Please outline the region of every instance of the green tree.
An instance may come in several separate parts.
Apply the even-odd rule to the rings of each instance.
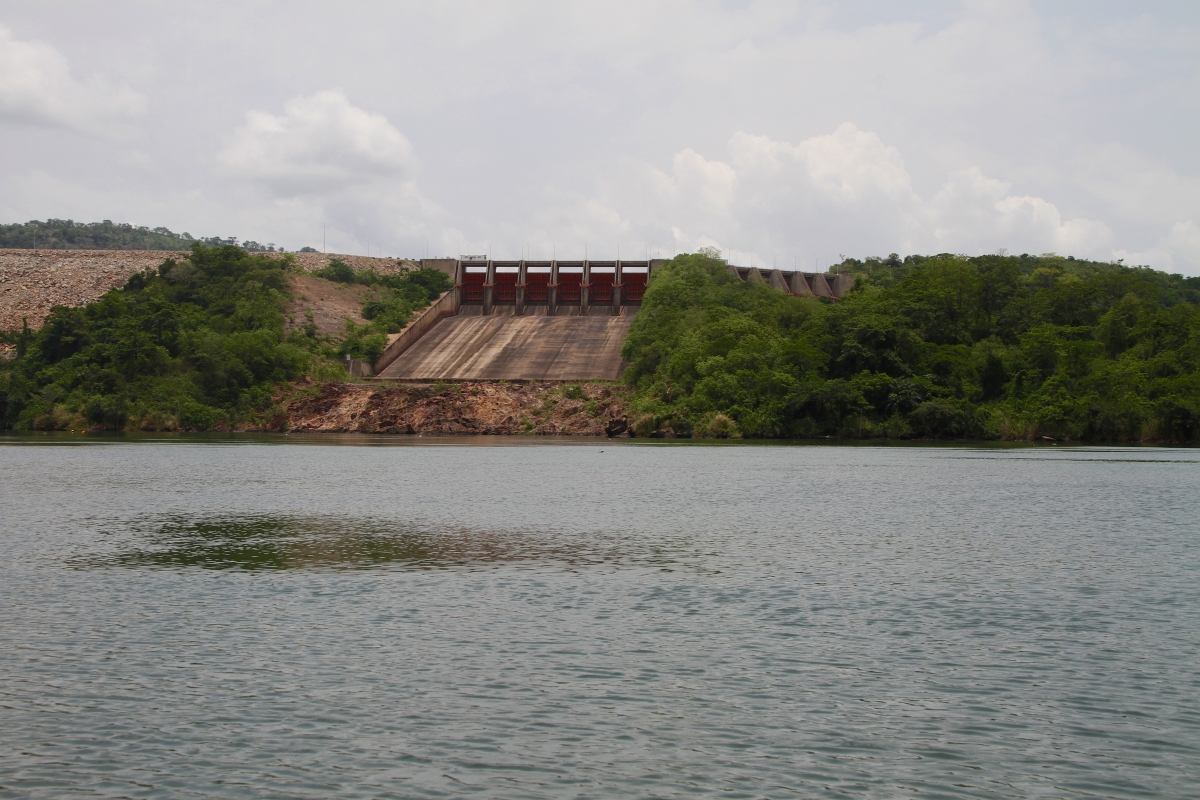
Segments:
[[[798,298],[735,278],[717,252],[682,255],[655,271],[622,353],[632,363],[625,377],[634,385],[639,424],[703,433],[718,414],[749,436],[849,436],[914,435],[935,438],[958,438],[1050,436],[1083,440],[1195,439],[1200,429],[1200,280],[1141,268],[1048,255],[962,257],[949,254],[845,260],[838,269],[856,273],[856,288],[839,301]]]

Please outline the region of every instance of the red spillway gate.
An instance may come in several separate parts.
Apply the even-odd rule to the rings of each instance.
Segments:
[[[494,302],[501,303],[515,303],[518,273],[515,271],[507,272],[509,271],[501,272],[497,270],[494,281],[493,288],[493,296]]]
[[[578,304],[581,298],[582,272],[564,272],[560,271],[558,283],[558,302],[565,304],[573,303]]]
[[[486,269],[480,269],[476,270],[468,268],[463,275],[462,292],[462,298],[464,302],[471,302],[482,303],[484,298],[484,285],[486,278]]]
[[[549,295],[548,291],[550,279],[550,275],[549,271],[541,272],[528,271],[526,276],[525,291],[525,303],[544,303],[548,302]]]
[[[592,272],[590,277],[589,302],[598,304],[611,303],[613,299],[613,290],[615,279],[615,272]]]
[[[623,274],[622,287],[622,302],[641,302],[643,298],[646,287],[647,279],[647,274],[643,272],[627,272]]]

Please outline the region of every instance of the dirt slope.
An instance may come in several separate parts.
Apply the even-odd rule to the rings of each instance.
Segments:
[[[307,275],[297,275],[292,278],[293,299],[289,302],[286,312],[288,328],[299,328],[311,321],[321,335],[342,336],[345,332],[345,322],[348,317],[358,325],[368,322],[361,315],[362,306],[377,291],[370,287],[344,285]]]

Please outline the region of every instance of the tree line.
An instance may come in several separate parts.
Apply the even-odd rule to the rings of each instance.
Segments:
[[[205,237],[197,238],[186,232],[177,234],[164,227],[151,228],[106,220],[101,222],[85,223],[59,219],[49,219],[44,221],[35,220],[24,223],[0,225],[0,248],[23,249],[164,250],[185,250],[197,243],[210,247],[235,246],[251,252],[276,252],[274,243],[264,245],[252,240],[243,242],[236,237]]]
[[[1196,441],[1200,434],[1200,280],[1141,268],[1048,255],[920,256],[846,260],[836,269],[856,274],[855,288],[842,300],[795,297],[733,276],[716,250],[680,256],[655,271],[622,353],[632,364],[625,377],[635,388],[636,429],[639,434],[776,437],[1015,439],[1049,438],[1088,441]]]
[[[1143,268],[1053,256],[912,256],[843,261],[836,269],[855,273],[855,288],[841,300],[796,297],[732,275],[718,252],[681,255],[655,270],[624,347],[634,430],[639,436],[902,438],[1192,442],[1200,439],[1200,280]],[[0,360],[0,428],[21,430],[78,428],[208,429],[267,423],[282,412],[274,403],[280,384],[302,378],[345,380],[337,361],[347,355],[376,360],[391,333],[451,286],[447,275],[427,269],[386,276],[335,260],[315,275],[336,282],[370,287],[360,326],[348,321],[344,336],[327,337],[288,318],[294,262],[233,247],[193,244],[189,255],[131,277],[125,286],[82,308],[55,307],[40,330],[0,331],[0,339],[15,346],[16,359]]]

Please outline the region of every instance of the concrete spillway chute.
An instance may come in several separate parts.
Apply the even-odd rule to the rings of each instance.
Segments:
[[[480,256],[453,260],[431,260],[426,266],[443,270],[455,278],[455,288],[416,318],[389,346],[375,368],[381,378],[412,380],[562,380],[617,379],[625,366],[619,355],[633,318],[643,300],[651,276],[663,260],[637,261],[499,261]],[[853,276],[800,273],[729,265],[729,272],[742,280],[764,282],[773,288],[799,296],[840,297],[853,286]]]

